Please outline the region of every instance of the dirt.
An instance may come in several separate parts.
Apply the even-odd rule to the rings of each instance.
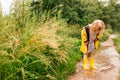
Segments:
[[[109,39],[106,41],[101,43],[100,46],[99,50],[96,52],[95,59],[95,65],[96,65],[98,69],[96,70],[91,69],[87,70],[84,70],[82,67],[82,65],[83,61],[78,62],[76,65],[76,69],[75,73],[71,74],[68,78],[68,80],[118,80],[120,68],[120,56],[116,50],[116,48],[115,47],[112,39],[116,37],[116,35],[110,35]]]

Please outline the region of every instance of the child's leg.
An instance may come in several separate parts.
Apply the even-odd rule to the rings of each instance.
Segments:
[[[87,59],[88,53],[84,54],[83,56],[84,60],[86,57]]]
[[[87,57],[88,53],[86,53],[85,55],[84,53],[83,60],[83,68],[85,69],[89,69],[88,66],[88,58]]]
[[[94,64],[94,52],[91,52],[90,55],[90,67],[94,69],[98,69],[97,68]]]

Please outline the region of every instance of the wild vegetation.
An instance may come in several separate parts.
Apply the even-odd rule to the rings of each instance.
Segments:
[[[114,30],[120,30],[119,25],[120,27],[120,15],[120,11],[119,13],[120,8],[120,4],[116,4],[117,1],[113,0],[111,0],[107,6],[102,2],[95,0],[45,0],[14,0],[14,2],[11,7],[11,11],[9,15],[4,15],[0,13],[0,64],[0,79],[3,80],[67,80],[68,75],[72,73],[75,69],[76,62],[82,59],[82,54],[79,50],[81,43],[80,30],[81,32],[82,27],[90,23],[94,20],[97,19],[101,19],[105,22],[107,30],[106,29],[105,35],[102,39],[102,41],[107,39],[107,36],[112,32],[112,28]]]
[[[120,36],[118,36],[118,37],[114,39],[114,42],[117,49],[120,54],[120,43],[119,45],[120,41]]]

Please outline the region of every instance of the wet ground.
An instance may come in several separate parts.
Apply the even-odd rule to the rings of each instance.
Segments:
[[[76,68],[75,74],[74,72],[73,74],[69,76],[68,80],[119,80],[118,77],[119,77],[120,69],[120,56],[116,50],[116,49],[112,40],[112,38],[114,38],[117,36],[115,35],[110,35],[109,39],[106,41],[101,43],[101,47],[100,48],[97,52],[95,56],[95,65],[96,65],[98,69],[96,70],[91,69],[87,70],[84,70],[82,67],[82,61],[77,63]]]

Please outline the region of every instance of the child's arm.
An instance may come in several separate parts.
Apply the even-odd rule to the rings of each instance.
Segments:
[[[81,36],[82,42],[84,42],[87,46],[88,42],[87,39],[87,35],[85,30],[84,28],[81,32]]]

